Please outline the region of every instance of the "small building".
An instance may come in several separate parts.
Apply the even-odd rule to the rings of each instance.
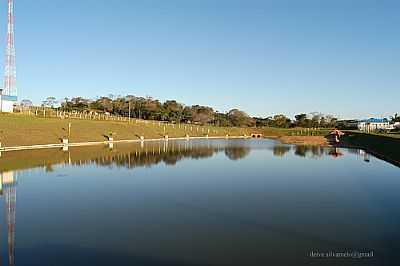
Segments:
[[[391,128],[391,126],[389,122],[386,118],[382,119],[373,118],[369,118],[369,119],[359,121],[358,124],[358,129],[362,131],[367,131],[367,132],[371,131],[382,130],[387,130]]]
[[[9,112],[7,113],[13,112],[14,108],[14,107],[17,103],[17,96],[3,95],[2,91],[4,90],[0,89],[0,112]]]

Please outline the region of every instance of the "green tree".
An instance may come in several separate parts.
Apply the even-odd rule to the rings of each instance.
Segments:
[[[254,119],[244,112],[237,109],[233,109],[228,112],[228,118],[230,122],[233,126],[240,127],[248,127],[255,126],[256,123]]]
[[[391,122],[395,123],[396,122],[400,122],[400,116],[396,113],[397,114],[393,114],[395,115],[390,118],[391,120]]]
[[[42,105],[45,107],[52,108],[54,108],[55,105],[59,103],[58,102],[55,97],[48,97],[43,101]]]
[[[213,124],[217,126],[226,127],[232,126],[232,125],[229,119],[227,114],[219,112],[216,112],[214,116],[214,119]]]
[[[167,100],[163,105],[164,112],[165,114],[165,118],[162,120],[167,120],[176,122],[180,122],[182,120],[183,116],[183,112],[184,108],[183,105],[174,100]]]
[[[192,115],[192,122],[204,125],[205,124],[209,123],[214,120],[214,112],[212,108],[211,107],[195,105],[191,107]]]
[[[303,113],[301,114],[295,115],[295,125],[298,127],[307,127],[310,123],[310,121],[308,121],[307,116],[307,115]]]
[[[289,128],[291,125],[291,120],[289,118],[282,114],[277,114],[279,115],[275,115],[273,119],[273,126],[283,128]]]

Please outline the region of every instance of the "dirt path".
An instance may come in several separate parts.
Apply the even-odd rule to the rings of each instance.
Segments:
[[[278,139],[279,140],[285,144],[305,145],[311,145],[326,146],[330,146],[329,142],[328,141],[325,137],[321,136],[283,136]]]

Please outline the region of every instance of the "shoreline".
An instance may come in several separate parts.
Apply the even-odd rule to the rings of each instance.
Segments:
[[[101,145],[109,145],[123,143],[138,143],[145,142],[168,141],[202,139],[258,139],[256,138],[252,138],[248,136],[194,136],[192,137],[171,137],[167,139],[165,138],[137,139],[114,140],[112,141],[89,141],[83,142],[61,143],[38,144],[30,145],[24,145],[8,146],[0,147],[0,152],[17,151],[31,150],[48,149],[62,148],[71,147],[79,147]],[[262,138],[265,139],[277,140],[283,144],[297,145],[320,146],[327,147],[331,146],[323,137],[319,136],[280,136],[266,136]]]
[[[51,149],[57,148],[64,149],[71,147],[102,145],[110,145],[121,143],[140,143],[143,135],[145,142],[153,141],[179,140],[194,139],[222,139],[249,138],[253,135],[260,135],[264,138],[278,141],[283,144],[330,147],[357,148],[400,167],[400,136],[396,137],[382,135],[368,134],[360,132],[346,131],[339,144],[333,141],[328,130],[306,131],[305,129],[255,128],[223,127],[208,125],[162,123],[158,121],[144,121],[136,120],[129,123],[122,121],[102,121],[78,119],[65,120],[57,118],[43,118],[12,114],[0,114],[0,152],[24,150]],[[64,138],[69,140],[64,142]]]
[[[124,140],[102,141],[79,142],[64,144],[65,143],[48,144],[26,145],[16,146],[0,147],[0,152],[20,151],[29,150],[54,149],[58,148],[79,147],[101,145],[111,145],[121,143],[142,143],[149,142],[166,141],[185,140],[190,141],[188,140],[203,139],[251,139],[247,136],[219,136],[199,137],[193,136],[195,137],[185,137],[165,138],[141,139]]]
[[[279,140],[282,144],[299,145],[312,146],[333,147],[351,149],[359,149],[364,151],[372,155],[377,158],[387,162],[395,166],[400,167],[400,160],[391,157],[374,150],[374,149],[362,144],[357,145],[352,143],[344,138],[338,143],[331,144],[326,138],[319,136],[284,136],[275,139]]]
[[[364,147],[356,145],[348,144],[348,143],[346,144],[340,144],[337,146],[338,148],[355,149],[360,149],[372,155],[377,158],[387,162],[391,164],[400,168],[400,161],[391,158],[385,155],[381,154],[366,147]]]
[[[177,137],[165,138],[135,139],[131,139],[107,141],[94,141],[66,143],[41,144],[33,145],[8,146],[2,147],[0,145],[0,157],[2,152],[4,152],[38,150],[55,149],[63,149],[67,152],[69,147],[82,147],[89,146],[108,145],[112,148],[113,144],[130,143],[163,142],[182,140],[190,141],[191,140],[201,139],[205,140],[210,139],[258,139],[247,136],[194,136],[192,137]],[[266,136],[261,139],[269,139],[278,141],[282,144],[301,146],[309,146],[332,147],[351,149],[361,149],[377,158],[385,161],[395,166],[400,167],[400,161],[361,145],[352,144],[347,141],[343,141],[337,144],[330,144],[326,138],[322,136]]]

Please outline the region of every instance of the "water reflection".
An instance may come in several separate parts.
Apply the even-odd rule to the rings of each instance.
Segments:
[[[332,153],[333,148],[329,148],[317,146],[306,146],[300,145],[295,147],[295,154],[301,157],[305,157],[318,158],[326,155],[330,155],[331,151]]]
[[[116,145],[111,149],[107,146],[97,146],[81,148],[71,148],[67,151],[57,150],[50,150],[15,152],[9,152],[3,153],[0,159],[0,194],[4,201],[5,217],[7,229],[7,249],[9,265],[14,265],[15,248],[14,237],[15,233],[16,199],[17,175],[15,171],[39,167],[48,172],[56,171],[58,165],[78,166],[93,165],[101,167],[123,167],[129,169],[140,167],[147,167],[163,163],[167,165],[175,165],[180,161],[187,159],[198,160],[209,158],[220,154],[231,160],[241,160],[251,155],[251,151],[260,150],[266,151],[279,159],[283,159],[288,156],[315,159],[324,157],[329,158],[339,158],[352,153],[362,160],[369,162],[371,157],[362,150],[350,149],[343,150],[335,147],[299,146],[283,145],[275,142],[253,141],[231,141],[227,140],[219,141],[210,140],[208,141],[165,141],[150,143],[143,143]],[[228,220],[233,220],[245,224],[249,224],[254,227],[271,228],[260,223],[247,222],[247,220],[226,216]],[[185,202],[189,209],[205,210],[195,205]],[[307,234],[302,234],[289,230],[291,236],[296,235],[306,239]],[[277,227],[271,227],[273,231],[287,232]],[[317,242],[321,238],[313,237],[312,241]]]
[[[52,172],[55,165],[72,165],[79,166],[91,164],[99,166],[120,167],[125,167],[131,169],[138,167],[148,167],[162,163],[169,165],[175,165],[180,161],[186,159],[203,159],[212,157],[219,153],[223,153],[229,160],[241,160],[248,156],[252,150],[262,149],[271,151],[274,156],[282,158],[289,155],[293,155],[305,158],[310,158],[317,159],[326,156],[334,158],[342,157],[344,154],[339,148],[333,147],[307,146],[300,145],[296,146],[279,144],[271,141],[267,142],[239,140],[235,141],[231,140],[209,140],[207,141],[173,141],[145,142],[130,144],[120,144],[114,145],[112,149],[107,146],[75,147],[69,148],[68,151],[58,150],[45,150],[29,151],[7,152],[0,157],[0,172],[27,169],[40,167],[45,169],[48,172]],[[355,154],[363,160],[369,162],[369,154],[357,149],[346,149],[350,153]]]
[[[275,145],[272,149],[274,156],[282,157],[286,155],[292,150],[294,155],[305,158],[312,158],[316,159],[328,156],[334,158],[338,158],[345,155],[341,148],[335,147],[310,146],[302,145],[293,146],[287,145]],[[358,155],[356,156],[361,156],[365,158],[368,157],[369,159],[369,154],[362,150],[358,149],[345,149],[350,153]],[[366,161],[368,160],[363,159]]]
[[[273,155],[276,156],[282,157],[291,150],[291,147],[287,145],[277,145],[273,147]]]
[[[4,208],[6,213],[5,214],[7,226],[7,233],[8,255],[8,262],[10,266],[14,265],[14,249],[15,229],[16,193],[16,177],[14,171],[9,171],[11,172],[6,172],[0,173],[0,194],[4,199],[5,204]]]
[[[319,158],[325,156],[330,155],[337,149],[330,147],[315,146],[299,145],[294,146],[290,145],[276,145],[272,147],[273,154],[274,156],[283,157],[287,155],[292,151],[293,154],[300,157],[309,158]]]
[[[91,164],[99,166],[111,166],[132,168],[141,167],[147,167],[161,163],[169,165],[174,165],[179,161],[186,159],[202,159],[211,157],[219,153],[224,153],[226,157],[232,160],[237,160],[242,159],[250,154],[250,147],[244,141],[173,141],[145,142],[130,144],[115,144],[111,150],[108,146],[74,147],[70,147],[67,151],[54,149],[50,150],[22,151],[4,153],[0,159],[0,171],[19,170],[34,168],[38,167],[43,168],[48,172],[52,172],[55,165],[72,165],[79,166]]]
[[[225,155],[231,160],[239,160],[245,158],[250,152],[250,148],[248,147],[226,147],[225,150]]]

